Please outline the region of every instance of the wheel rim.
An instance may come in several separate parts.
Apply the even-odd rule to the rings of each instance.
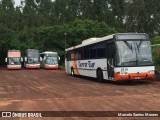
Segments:
[[[71,73],[72,77],[74,75],[73,70],[72,68]]]

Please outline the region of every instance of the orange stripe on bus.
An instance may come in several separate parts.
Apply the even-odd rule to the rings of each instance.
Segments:
[[[26,66],[27,69],[39,69],[41,67],[39,66]]]
[[[45,69],[58,69],[58,65],[52,66],[47,66],[46,64]]]
[[[75,73],[79,75],[80,74],[78,68],[77,61],[74,61],[74,66],[75,70],[74,68]]]
[[[21,67],[7,67],[7,69],[12,70],[21,69]]]

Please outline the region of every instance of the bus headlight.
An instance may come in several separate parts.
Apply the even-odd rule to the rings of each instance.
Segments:
[[[154,70],[149,70],[148,73],[150,73],[150,74],[154,73]]]
[[[121,70],[120,75],[127,75],[128,73],[123,71],[123,73]]]

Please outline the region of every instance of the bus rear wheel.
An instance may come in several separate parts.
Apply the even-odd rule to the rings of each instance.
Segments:
[[[71,68],[71,76],[74,76],[74,70],[75,69]]]
[[[101,69],[98,69],[97,72],[97,78],[99,82],[104,82],[103,75],[103,73]]]

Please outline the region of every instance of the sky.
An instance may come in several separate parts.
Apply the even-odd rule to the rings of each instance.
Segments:
[[[15,6],[19,6],[20,5],[20,1],[22,0],[14,0],[15,2]],[[51,0],[53,1],[55,0]]]
[[[15,2],[15,6],[19,6],[20,4],[20,0],[14,0]]]
[[[14,0],[15,1],[15,6],[19,6],[21,2],[20,2],[21,0]],[[51,0],[51,1],[55,1],[55,0]],[[22,0],[22,1],[24,1]]]

